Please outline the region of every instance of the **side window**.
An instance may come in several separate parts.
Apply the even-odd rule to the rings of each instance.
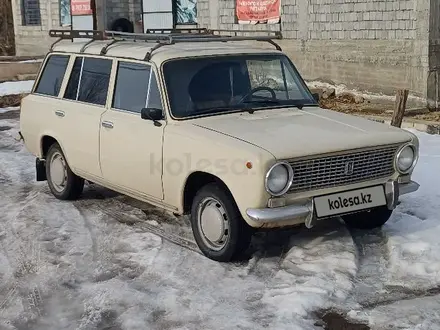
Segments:
[[[78,101],[81,101],[105,106],[106,102],[112,65],[112,61],[107,59],[85,58],[83,66],[78,97]]]
[[[76,58],[73,70],[69,80],[65,95],[65,98],[100,105],[105,105],[107,97],[110,76],[112,64],[112,60],[107,59],[91,58]]]
[[[155,108],[163,110],[162,102],[160,92],[157,81],[156,76],[153,71],[151,73],[150,90],[148,98],[148,102],[147,107],[151,108]]]
[[[51,55],[48,59],[41,75],[41,77],[35,90],[35,92],[41,94],[54,96],[58,96],[68,63],[70,57],[66,55]]]
[[[140,113],[141,109],[147,107],[148,90],[151,70],[150,65],[137,63],[125,62],[120,61],[118,65],[114,96],[112,106],[114,108]]]

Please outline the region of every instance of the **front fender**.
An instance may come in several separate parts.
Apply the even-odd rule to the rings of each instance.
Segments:
[[[167,125],[164,135],[164,142],[162,172],[165,202],[176,207],[179,213],[183,213],[184,208],[183,201],[184,189],[189,176],[196,171],[208,173],[220,179],[229,189],[245,221],[251,221],[246,214],[246,209],[250,207],[255,208],[266,207],[269,196],[264,187],[264,180],[267,169],[275,162],[274,157],[266,151],[246,142],[237,140],[222,134],[191,125]],[[248,162],[252,164],[251,168],[246,167]]]

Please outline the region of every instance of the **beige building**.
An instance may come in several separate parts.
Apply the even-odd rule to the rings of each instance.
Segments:
[[[267,29],[281,31],[284,39],[280,43],[287,54],[291,57],[302,74],[307,79],[322,79],[345,84],[349,87],[394,95],[395,89],[408,88],[410,93],[428,101],[430,107],[438,109],[440,98],[440,26],[439,22],[440,10],[437,0],[341,0],[337,1],[319,0],[280,0],[278,18],[269,23],[249,24],[239,24],[237,4],[244,5],[255,2],[232,0],[96,0],[97,29],[130,30],[138,32],[151,28],[172,28],[182,24],[217,29],[247,29],[262,30]],[[48,30],[58,28],[70,28],[69,0],[12,0],[16,38],[16,47],[18,55],[43,54],[53,40],[48,37]]]
[[[132,32],[141,32],[148,28],[172,28],[180,25],[196,27],[196,10],[197,0],[96,0],[96,21],[98,29],[117,30]],[[14,27],[16,38],[16,47],[17,55],[37,55],[44,54],[53,41],[48,35],[49,29],[71,29],[72,20],[70,0],[12,0],[13,6]],[[80,5],[90,3],[90,0],[71,0]]]

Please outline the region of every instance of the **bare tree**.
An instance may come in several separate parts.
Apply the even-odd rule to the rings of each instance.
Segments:
[[[2,0],[0,3],[0,55],[15,55],[15,47],[14,30],[12,12],[12,5],[11,0]]]

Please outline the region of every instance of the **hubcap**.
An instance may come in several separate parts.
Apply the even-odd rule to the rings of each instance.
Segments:
[[[229,221],[223,206],[215,199],[211,197],[203,199],[199,206],[198,213],[198,222],[199,232],[201,233],[201,237],[204,242],[210,249],[218,251],[222,249],[227,243],[229,239]]]
[[[67,168],[66,163],[63,156],[59,152],[55,152],[52,157],[49,164],[50,168],[50,176],[51,182],[55,190],[62,192],[65,188],[67,180]]]

